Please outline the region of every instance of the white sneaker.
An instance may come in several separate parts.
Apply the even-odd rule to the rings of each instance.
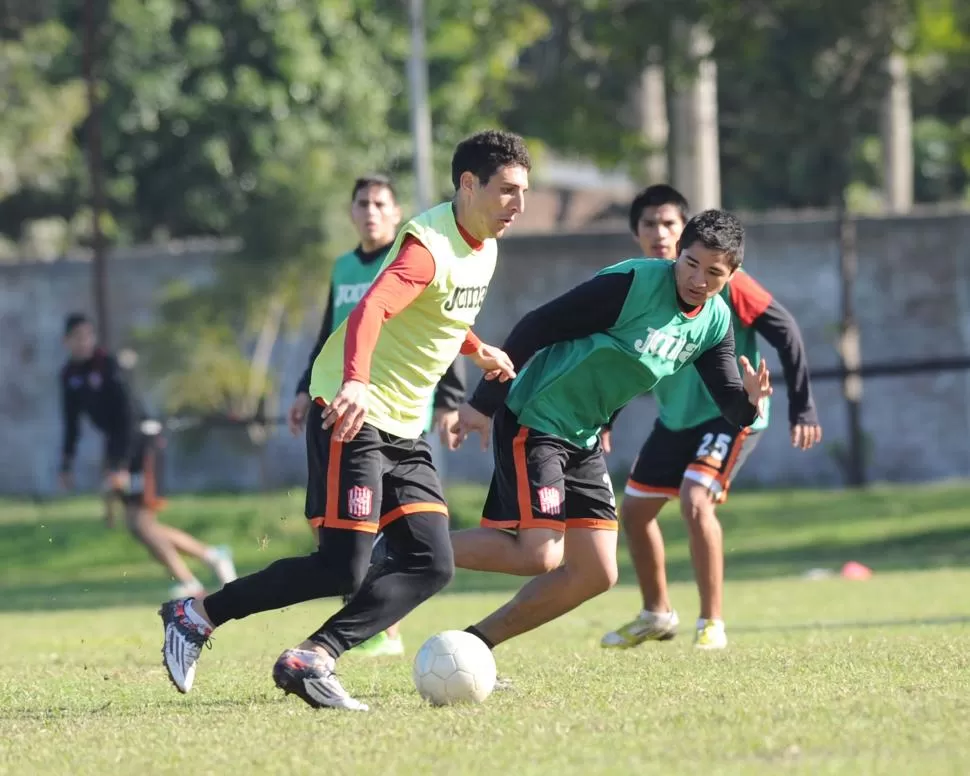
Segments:
[[[679,622],[679,618],[676,611],[665,613],[656,613],[642,610],[636,619],[604,635],[601,641],[601,647],[624,649],[637,646],[648,640],[663,641],[673,639],[676,635]]]
[[[197,662],[203,646],[209,643],[210,629],[204,629],[192,622],[184,609],[188,599],[170,601],[162,605],[159,611],[164,627],[163,662],[173,683],[180,692],[188,693],[193,685]]]
[[[203,584],[197,580],[193,580],[189,582],[177,583],[169,588],[168,596],[170,600],[193,598],[201,598],[205,593]]]
[[[237,573],[233,561],[231,548],[227,546],[212,547],[206,560],[208,564],[217,577],[222,586],[237,579]]]
[[[725,649],[728,643],[724,622],[721,620],[712,620],[698,619],[696,629],[694,644],[695,648],[708,650]]]

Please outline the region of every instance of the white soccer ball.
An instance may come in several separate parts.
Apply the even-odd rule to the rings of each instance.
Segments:
[[[413,679],[419,694],[426,700],[435,705],[440,706],[462,703],[481,703],[492,693],[496,680],[496,665],[491,651],[478,637],[464,631],[450,630],[434,635],[425,642],[416,655],[413,666]]]

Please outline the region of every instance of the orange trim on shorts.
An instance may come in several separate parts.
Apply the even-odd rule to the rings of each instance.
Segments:
[[[618,521],[599,518],[567,518],[565,522],[565,526],[567,530],[577,528],[601,530],[618,531]]]
[[[640,493],[649,495],[664,496],[676,499],[679,495],[679,489],[647,485],[639,483],[632,479],[627,479],[626,486]]]
[[[539,518],[532,518],[526,523],[519,523],[519,530],[537,529],[537,528],[554,530],[560,532],[564,532],[566,527],[564,521]]]
[[[435,502],[416,502],[402,505],[381,516],[379,522],[379,527],[382,531],[386,526],[400,518],[410,514],[421,513],[439,513],[448,516],[448,509],[446,505]]]
[[[542,519],[531,519],[526,525],[517,520],[491,520],[483,517],[480,521],[480,527],[489,528],[499,530],[523,530],[536,529],[540,528],[553,530],[559,532],[564,532],[566,528],[564,522],[556,520]]]
[[[337,517],[324,516],[320,517],[313,517],[308,521],[311,527],[318,528],[322,527],[356,531],[373,534],[378,532],[378,524],[374,522],[359,520],[345,519]]]
[[[532,506],[526,454],[526,442],[529,431],[528,427],[521,426],[512,443],[514,467],[516,479],[517,502],[519,513],[519,523],[525,525],[532,520]]]
[[[743,448],[745,441],[751,432],[750,427],[746,427],[741,430],[736,437],[735,445],[733,446],[727,462],[723,468],[723,474],[719,476],[719,480],[726,491],[730,483],[732,473],[738,458]]]
[[[308,520],[311,526],[317,528],[332,528],[356,531],[373,534],[378,533],[378,526],[377,522],[341,518],[339,513],[340,479],[340,469],[343,447],[343,443],[337,441],[331,436],[329,447],[327,470],[327,493],[323,516],[316,516]]]
[[[330,435],[327,471],[327,492],[324,513],[325,525],[329,526],[330,521],[339,520],[340,466],[342,456],[343,444],[335,440],[334,435]]]
[[[520,525],[520,521],[516,520],[493,520],[483,517],[480,521],[480,527],[502,530],[517,529]]]
[[[714,467],[707,464],[695,462],[686,467],[685,471],[693,471],[708,475],[720,483],[724,467],[720,468]]]
[[[144,452],[143,465],[143,484],[142,503],[145,508],[152,511],[159,511],[166,506],[166,501],[158,496],[156,469],[155,465],[156,457],[155,450],[150,448]]]
[[[745,442],[752,432],[750,428],[744,428],[737,434],[726,462],[720,469],[701,463],[693,463],[687,467],[685,471],[694,471],[711,476],[720,485],[720,492],[715,495],[714,500],[715,504],[722,504],[726,502],[731,483],[732,474]]]

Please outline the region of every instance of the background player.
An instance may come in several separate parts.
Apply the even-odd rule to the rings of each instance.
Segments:
[[[179,552],[206,562],[222,585],[235,579],[236,575],[229,548],[207,546],[183,531],[157,521],[158,495],[157,465],[162,442],[160,424],[147,418],[138,406],[115,357],[98,347],[94,326],[85,315],[76,313],[66,318],[64,342],[69,357],[60,374],[63,414],[63,440],[60,473],[61,487],[73,487],[72,467],[80,434],[80,419],[83,414],[105,435],[106,487],[124,502],[127,529],[169,572],[176,581],[170,595],[181,596],[203,594],[203,586],[180,557]]]
[[[635,620],[603,636],[603,647],[632,647],[649,639],[664,640],[674,637],[680,620],[670,604],[666,578],[664,544],[657,516],[668,499],[679,496],[682,515],[688,527],[690,546],[700,597],[700,616],[696,624],[695,645],[701,648],[722,648],[728,644],[722,616],[723,588],[723,537],[714,507],[725,500],[730,483],[754,447],[769,418],[768,406],[751,427],[739,429],[725,421],[698,374],[686,369],[657,385],[653,392],[661,414],[638,456],[625,489],[621,515],[643,599],[643,609]],[[760,333],[777,351],[787,384],[792,445],[806,450],[821,440],[822,433],[812,398],[806,356],[799,327],[789,312],[744,271],[736,273],[720,295],[731,310],[737,351],[756,366],[762,361],[755,335]],[[677,190],[667,185],[649,186],[633,200],[629,217],[631,230],[644,253],[672,260],[686,220],[688,202]]]
[[[454,572],[446,506],[427,442],[423,438],[426,410],[438,381],[461,351],[494,380],[515,376],[508,358],[501,350],[482,344],[470,329],[484,301],[496,262],[496,243],[523,209],[531,162],[522,139],[509,133],[486,130],[459,143],[451,164],[456,197],[419,215],[405,225],[388,254],[388,264],[347,319],[327,341],[313,365],[310,394],[315,398],[307,420],[308,482],[306,516],[320,528],[318,551],[306,557],[282,559],[204,599],[171,600],[160,611],[165,628],[164,661],[172,680],[182,693],[190,690],[202,645],[216,626],[254,613],[357,590],[352,599],[297,648],[285,650],[274,665],[274,682],[312,706],[364,710],[368,707],[347,694],[333,671],[338,657],[398,620],[450,582]],[[380,562],[370,565],[372,537],[381,528],[388,551]]]
[[[495,469],[483,512],[482,528],[452,533],[457,567],[536,576],[507,604],[469,629],[490,647],[546,623],[610,588],[617,579],[615,502],[610,478],[597,436],[602,425],[620,406],[693,363],[730,424],[739,429],[755,419],[760,401],[771,392],[766,365],[756,373],[745,358],[743,381],[738,373],[729,311],[719,294],[743,260],[743,227],[735,217],[722,211],[705,211],[690,221],[684,231],[679,259],[673,264],[660,260],[634,259],[606,268],[591,280],[527,315],[513,330],[504,346],[517,370],[533,358],[514,381],[503,404],[503,386],[481,382],[469,404],[460,409],[459,437],[476,430],[486,438],[491,414],[495,413],[494,442]]]
[[[341,255],[335,261],[331,277],[324,317],[306,368],[298,383],[296,395],[288,413],[288,426],[295,437],[302,432],[311,403],[309,389],[313,363],[329,336],[347,317],[377,276],[394,241],[401,221],[401,212],[391,180],[383,175],[371,175],[356,179],[352,191],[350,216],[360,241],[354,250]],[[464,364],[457,358],[439,382],[433,401],[428,408],[427,427],[438,429],[444,449],[455,448],[454,436],[448,432],[457,419],[457,409],[465,396]],[[370,656],[402,655],[405,650],[398,626],[397,622],[358,647],[357,651]]]

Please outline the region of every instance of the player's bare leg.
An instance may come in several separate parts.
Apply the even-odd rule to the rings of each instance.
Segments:
[[[494,528],[481,527],[472,529],[450,532],[456,567],[466,569],[501,573],[520,576],[535,576],[555,569],[561,564],[563,557],[563,532],[554,529],[536,528],[520,530],[515,534]]]
[[[667,499],[663,496],[647,496],[632,495],[628,490],[621,509],[621,518],[643,601],[643,608],[635,618],[603,636],[601,646],[609,648],[628,648],[637,646],[647,641],[666,641],[675,637],[679,623],[677,614],[672,608],[668,592],[665,563],[665,550],[662,533],[657,518]]]
[[[166,536],[169,542],[181,553],[200,560],[205,560],[209,547],[205,545],[187,533],[177,528],[157,521],[154,517],[159,531]]]
[[[153,512],[137,504],[128,504],[125,511],[127,527],[132,536],[144,545],[158,562],[164,566],[175,580],[186,586],[195,585],[201,590],[201,585],[180,556],[176,547],[169,538],[166,532],[156,521]]]
[[[618,574],[616,558],[617,534],[615,530],[582,528],[567,529],[564,544],[564,564],[535,578],[525,585],[512,600],[474,626],[475,630],[493,646],[536,628],[565,614],[586,601],[610,589],[617,582]]]
[[[672,610],[668,592],[665,563],[665,548],[662,534],[657,518],[666,502],[666,498],[643,498],[627,496],[622,503],[621,520],[641,592],[644,610],[656,613],[666,613]]]
[[[715,510],[715,497],[706,486],[686,479],[682,484],[680,496],[682,516],[687,524],[690,551],[700,598],[700,618],[697,625],[696,646],[704,648],[723,648],[727,643],[723,620],[723,582],[724,570],[723,537],[722,529]]]

